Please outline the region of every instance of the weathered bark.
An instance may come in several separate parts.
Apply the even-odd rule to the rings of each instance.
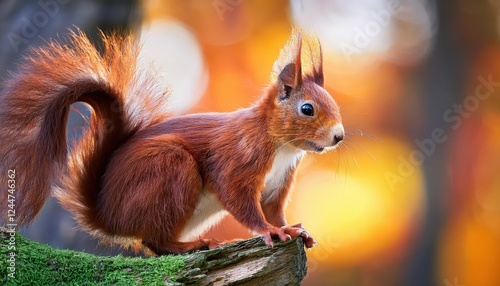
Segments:
[[[273,248],[266,246],[263,242],[259,237],[229,245],[220,249],[195,253],[190,255],[186,255],[186,267],[180,274],[176,280],[183,285],[299,285],[301,280],[305,277],[307,269],[306,262],[307,260],[302,239],[296,239],[284,243],[276,242]]]

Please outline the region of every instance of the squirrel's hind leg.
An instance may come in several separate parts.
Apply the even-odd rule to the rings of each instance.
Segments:
[[[134,158],[130,160],[137,163],[133,166],[126,167],[141,173],[138,179],[128,184],[129,196],[121,210],[127,212],[122,212],[125,228],[131,228],[136,230],[130,234],[141,239],[144,245],[157,254],[179,253],[211,246],[213,243],[203,240],[191,242],[177,242],[179,236],[187,221],[192,215],[200,197],[202,186],[202,179],[196,161],[186,149],[181,139],[174,135],[162,135],[140,143],[140,151],[131,153]]]

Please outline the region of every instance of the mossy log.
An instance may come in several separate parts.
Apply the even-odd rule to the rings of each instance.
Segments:
[[[5,285],[165,285],[299,285],[306,274],[306,257],[303,243],[301,238],[285,242],[276,242],[274,247],[267,246],[260,237],[230,244],[218,249],[173,256],[174,255],[148,258],[115,256],[111,257],[103,257],[76,251],[56,249],[24,238],[16,233],[12,234],[6,228],[0,228],[1,249],[0,274],[0,284]]]

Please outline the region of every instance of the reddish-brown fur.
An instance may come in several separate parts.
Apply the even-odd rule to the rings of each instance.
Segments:
[[[337,128],[341,121],[338,107],[323,87],[321,50],[318,41],[310,37],[303,40],[296,30],[275,64],[270,86],[252,107],[229,113],[195,114],[171,117],[163,110],[168,94],[158,88],[158,78],[150,71],[137,69],[138,46],[133,37],[103,36],[106,51],[101,56],[82,33],[72,33],[68,45],[52,43],[49,47],[37,49],[3,90],[0,96],[0,132],[3,137],[0,147],[1,173],[6,175],[8,169],[16,169],[17,201],[17,221],[21,226],[33,220],[52,189],[64,207],[73,212],[80,225],[92,234],[105,238],[125,237],[141,241],[156,254],[177,253],[199,249],[216,247],[221,243],[210,239],[198,239],[205,229],[218,220],[206,222],[199,216],[212,207],[219,214],[218,206],[230,213],[240,222],[255,232],[264,235],[267,244],[272,244],[271,236],[277,235],[281,240],[302,236],[308,248],[316,242],[300,225],[291,227],[286,224],[284,211],[298,163],[304,151],[321,152],[323,148],[335,146],[342,138],[344,131]],[[89,127],[80,140],[75,142],[71,154],[66,154],[65,125],[70,104],[78,101],[89,103],[93,111]],[[179,241],[189,223],[201,227],[189,241]],[[304,102],[314,106],[314,116],[306,116],[299,110]],[[307,44],[309,58],[301,58],[302,42]],[[310,61],[311,70],[303,72],[303,61]],[[2,175],[0,191],[6,193],[6,184]],[[0,207],[3,214],[6,210],[5,204]]]

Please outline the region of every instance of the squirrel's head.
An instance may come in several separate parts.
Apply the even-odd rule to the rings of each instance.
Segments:
[[[294,29],[290,40],[282,50],[278,59],[274,65],[271,80],[273,84],[269,91],[267,104],[273,106],[268,115],[269,121],[269,133],[276,138],[280,144],[289,144],[295,147],[306,151],[321,152],[327,148],[336,146],[344,137],[344,130],[338,105],[324,88],[324,81],[322,65],[322,52],[319,40],[315,37],[302,35],[300,31]]]

